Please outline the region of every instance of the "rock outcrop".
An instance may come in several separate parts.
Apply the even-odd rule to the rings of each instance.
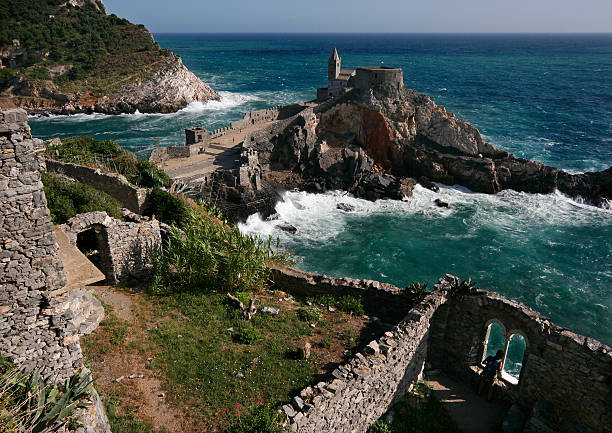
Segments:
[[[410,89],[399,89],[382,85],[366,91],[354,90],[335,100],[301,112],[289,126],[277,134],[263,133],[253,137],[244,146],[257,150],[266,178],[279,180],[281,185],[316,192],[335,189],[347,190],[357,196],[373,200],[384,197],[399,199],[410,195],[416,179],[430,189],[435,181],[451,185],[458,184],[478,192],[495,193],[507,189],[535,193],[550,193],[558,190],[573,197],[581,197],[597,205],[607,204],[612,197],[612,168],[601,172],[574,174],[536,162],[516,157],[485,142],[476,127],[460,120],[426,96]]]
[[[102,0],[71,0],[64,3],[44,2],[33,12],[26,3],[11,5],[11,13],[3,22],[9,33],[0,36],[0,63],[3,67],[3,76],[0,82],[0,108],[24,108],[31,114],[65,114],[98,112],[108,114],[132,113],[136,111],[165,113],[176,111],[195,101],[220,100],[219,95],[184,66],[179,56],[160,47],[146,27],[132,24],[113,15],[107,15]],[[50,39],[43,42],[31,37],[32,32],[38,31],[39,22],[46,22]]]

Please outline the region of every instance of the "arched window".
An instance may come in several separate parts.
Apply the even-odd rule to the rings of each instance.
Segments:
[[[483,359],[489,356],[494,356],[498,350],[504,350],[506,343],[505,330],[502,324],[496,321],[493,321],[488,325],[485,340],[485,345],[483,353]]]
[[[518,384],[523,362],[523,360],[526,348],[526,341],[523,335],[517,332],[512,334],[509,339],[502,371],[502,377],[506,380],[514,384]]]

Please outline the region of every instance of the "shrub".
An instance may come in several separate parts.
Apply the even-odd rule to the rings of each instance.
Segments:
[[[229,433],[282,433],[283,429],[279,422],[279,414],[273,409],[265,406],[261,406],[252,410],[252,412],[246,415],[242,415],[232,422],[226,432]]]
[[[88,373],[82,371],[74,375],[61,385],[46,385],[38,373],[26,374],[16,368],[8,361],[0,358],[0,425],[7,430],[1,431],[35,432],[44,433],[57,431],[68,421],[70,416],[76,408],[85,406],[83,399],[88,395],[93,381]]]
[[[99,211],[104,211],[110,216],[118,219],[122,219],[121,206],[119,202],[107,194],[96,189],[88,185],[77,182],[71,182],[46,172],[41,172],[41,179],[43,183],[45,194],[53,223],[56,224],[63,224],[69,219],[78,214],[86,212]]]
[[[379,419],[373,424],[371,426],[368,431],[368,433],[393,433],[393,431],[389,422],[385,420]]]
[[[66,162],[90,165],[97,167],[102,167],[112,172],[124,175],[129,182],[135,185],[148,188],[159,186],[169,187],[172,183],[168,175],[148,160],[138,158],[132,153],[122,149],[114,140],[99,140],[85,136],[62,139],[60,143],[47,145],[46,154],[51,158]]]
[[[419,282],[412,282],[406,289],[406,293],[412,298],[419,301],[423,299],[428,293],[427,288],[427,283]]]
[[[254,328],[248,328],[242,330],[235,335],[235,339],[240,343],[245,344],[252,344],[261,338],[259,332]]]
[[[229,227],[200,209],[186,209],[185,220],[180,229],[174,225],[164,248],[155,250],[153,259],[154,267],[154,280],[150,290],[157,294],[166,294],[178,292],[206,292],[216,289],[233,292],[261,289],[267,287],[270,271],[266,264],[270,260],[278,260],[282,258],[271,249],[271,240],[263,241],[256,237],[241,234],[236,226]]]
[[[319,321],[323,316],[323,312],[315,307],[304,307],[297,310],[297,312],[299,319],[306,322],[315,323]]]
[[[184,200],[167,192],[159,187],[154,187],[149,196],[149,205],[147,209],[146,214],[150,216],[155,215],[158,220],[170,225],[175,225],[179,227],[183,227],[187,220],[188,209]]]
[[[0,90],[2,90],[9,87],[12,83],[13,82],[15,73],[14,73],[13,69],[9,68],[3,68],[1,69],[0,70]]]
[[[362,303],[361,298],[354,297],[349,295],[341,297],[330,295],[323,295],[319,297],[310,300],[315,304],[321,304],[325,306],[330,306],[334,307],[343,312],[348,313],[353,313],[359,315],[365,314],[365,310]]]

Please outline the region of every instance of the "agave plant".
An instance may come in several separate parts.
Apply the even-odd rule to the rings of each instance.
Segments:
[[[22,433],[44,433],[56,431],[66,423],[76,408],[87,406],[83,399],[90,393],[93,381],[86,370],[82,370],[68,379],[62,384],[49,385],[45,383],[38,371],[28,374],[3,362],[0,367],[0,371],[5,370],[0,376],[0,405],[5,405],[2,411],[0,406],[0,419],[8,426],[9,430]]]
[[[426,295],[428,293],[427,288],[427,283],[421,282],[416,281],[411,283],[406,289],[407,294],[412,298],[419,301],[423,299]]]

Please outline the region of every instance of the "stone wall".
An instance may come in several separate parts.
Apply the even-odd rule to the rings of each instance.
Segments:
[[[366,314],[380,318],[386,322],[395,324],[402,320],[413,304],[412,300],[405,293],[405,289],[394,286],[390,284],[366,279],[337,278],[314,274],[276,264],[271,266],[272,272],[272,280],[275,288],[289,293],[294,296],[302,298],[331,294],[337,296],[353,296],[361,299]]]
[[[293,431],[312,433],[316,432],[363,433],[411,388],[412,384],[420,378],[426,361],[430,322],[437,308],[448,299],[443,292],[435,292],[430,294],[420,303],[410,310],[408,314],[393,330],[386,332],[383,337],[368,344],[362,353],[357,353],[355,358],[333,371],[331,380],[303,389],[289,404],[282,406]]]
[[[553,408],[556,430],[562,432],[583,432],[587,431],[612,432],[612,413],[609,409],[612,402],[612,349],[593,339],[575,334],[569,330],[555,325],[535,311],[520,303],[506,299],[495,293],[480,291],[473,294],[456,297],[437,312],[433,322],[430,361],[434,366],[447,369],[468,381],[473,380],[475,368],[483,358],[487,328],[493,319],[502,324],[508,337],[517,332],[523,335],[527,344],[518,385],[500,382],[500,392],[504,393],[506,398],[519,404],[530,412],[539,401],[545,401]],[[450,287],[451,277],[440,281],[439,288]]]
[[[149,189],[137,187],[128,182],[124,176],[113,173],[103,173],[100,169],[48,159],[45,162],[47,171],[63,174],[80,182],[84,183],[108,194],[119,201],[124,207],[136,213],[142,214],[146,209]]]
[[[44,151],[44,142],[31,137],[26,112],[22,110],[10,110],[0,113],[0,355],[14,359],[28,370],[37,368],[46,379],[60,380],[71,375],[74,368],[80,367],[82,360],[78,332],[72,322],[65,298],[52,296],[52,292],[62,288],[66,282],[62,264],[58,256],[58,248],[40,177],[38,155]]]
[[[123,222],[109,216],[104,212],[91,212],[75,216],[61,226],[73,245],[77,245],[78,234],[94,228],[98,242],[98,248],[101,258],[101,271],[107,276],[107,281],[114,284],[134,278],[147,278],[150,273],[151,260],[150,254],[154,247],[161,244],[161,237],[160,226],[158,220],[141,217],[139,222],[127,221]]]

